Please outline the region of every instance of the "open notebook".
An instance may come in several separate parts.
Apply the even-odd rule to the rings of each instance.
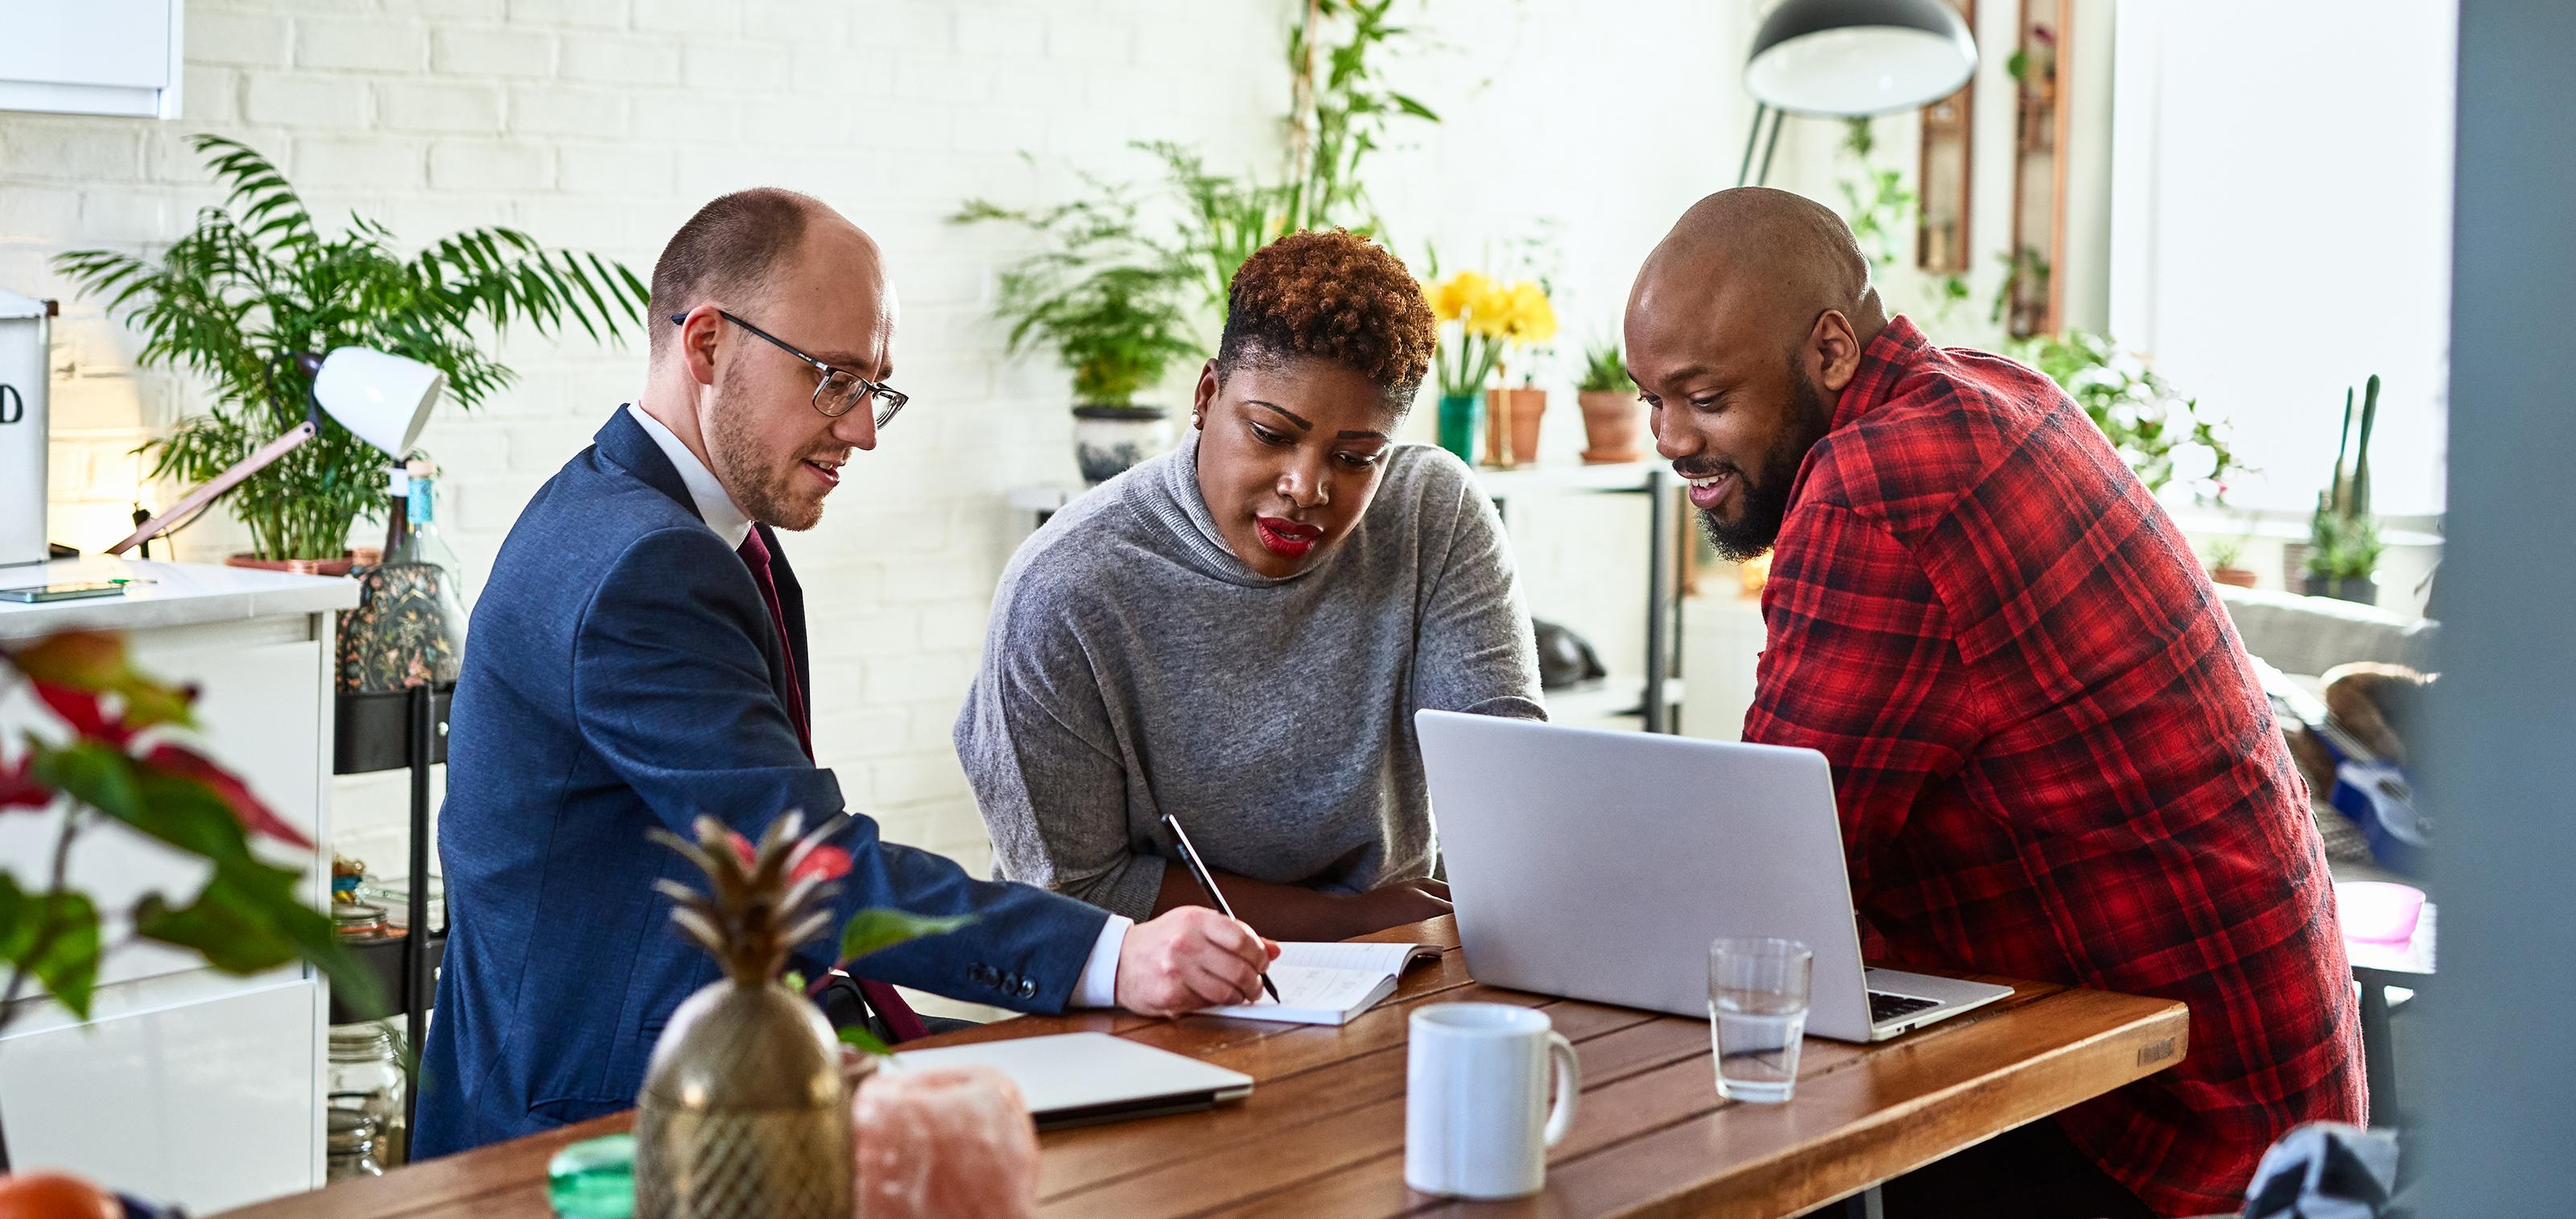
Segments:
[[[1304,1024],[1342,1025],[1394,992],[1400,975],[1413,961],[1436,959],[1440,950],[1420,944],[1282,942],[1280,955],[1268,972],[1281,997],[1274,1003],[1265,994],[1259,1003],[1204,1008],[1197,1014]]]

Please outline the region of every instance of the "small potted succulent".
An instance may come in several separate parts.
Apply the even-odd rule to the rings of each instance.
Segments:
[[[2256,571],[2239,566],[2247,537],[2243,535],[2213,538],[2208,545],[2208,558],[2210,574],[2215,583],[2249,589],[2257,587],[2258,577]]]
[[[1086,484],[1097,485],[1170,446],[1173,425],[1165,407],[1135,402],[1136,396],[1160,383],[1174,363],[1198,355],[1204,348],[1192,328],[1190,307],[1200,289],[1199,271],[1186,257],[1143,236],[1135,203],[1120,192],[1105,197],[1036,211],[1008,209],[983,201],[971,202],[950,220],[957,223],[1000,221],[1026,227],[1042,239],[1041,248],[1002,271],[995,314],[1009,323],[1008,347],[1015,354],[1034,346],[1052,347],[1072,376],[1075,457]]]
[[[2348,389],[2332,486],[2320,494],[2304,563],[2306,593],[2366,604],[2377,603],[2376,568],[2383,546],[2370,506],[2371,482],[2367,454],[2382,384],[2376,373],[2368,378],[2359,412],[2357,436],[2353,393]]]
[[[1586,426],[1587,446],[1581,457],[1587,463],[1616,463],[1637,461],[1642,457],[1641,433],[1645,411],[1638,397],[1638,388],[1625,366],[1623,352],[1617,343],[1605,341],[1589,349],[1576,395]]]

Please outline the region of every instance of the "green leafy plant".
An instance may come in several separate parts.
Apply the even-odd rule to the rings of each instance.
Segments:
[[[63,815],[43,878],[0,877],[0,957],[10,968],[7,990],[0,994],[0,1030],[31,1006],[18,1003],[31,982],[77,1017],[86,1018],[101,958],[123,945],[148,940],[188,950],[222,973],[251,974],[301,959],[316,966],[360,1006],[372,1005],[377,988],[336,936],[330,918],[305,901],[300,870],[271,863],[252,848],[253,837],[270,838],[309,852],[312,843],[258,798],[241,779],[178,740],[195,725],[195,690],[157,681],[130,666],[122,639],[110,634],[65,633],[0,655],[0,694],[23,684],[71,734],[59,744],[28,733],[13,761],[0,744],[0,815],[61,806]],[[103,918],[97,900],[68,883],[75,844],[96,833],[140,836],[211,865],[203,887],[184,899],[149,891],[112,919]]]
[[[1008,348],[1015,353],[1040,343],[1053,349],[1071,373],[1075,396],[1081,404],[1129,406],[1138,392],[1159,382],[1172,364],[1199,351],[1187,305],[1198,276],[1188,258],[1142,234],[1136,204],[1126,190],[1104,187],[1100,195],[1038,211],[1005,209],[977,200],[952,218],[959,223],[998,221],[1022,225],[1043,239],[1042,248],[1002,272],[996,315],[1011,323]]]
[[[349,346],[370,347],[421,361],[447,373],[450,394],[470,408],[513,382],[513,372],[478,346],[478,331],[496,339],[517,324],[551,336],[574,324],[593,339],[618,338],[620,321],[639,319],[648,289],[629,269],[594,254],[548,249],[518,230],[493,226],[459,232],[406,257],[384,225],[354,214],[346,231],[326,238],[285,176],[257,151],[232,140],[201,134],[190,141],[228,191],[225,205],[200,210],[194,227],[156,260],[95,248],[59,255],[54,265],[145,337],[140,364],[180,369],[212,380],[217,397],[208,411],[138,450],[154,456],[152,476],[200,483],[306,419],[310,379],[293,358]],[[263,559],[331,557],[341,553],[355,519],[382,511],[384,456],[325,416],[318,436],[246,481],[231,502]]]
[[[1616,341],[1604,340],[1587,348],[1583,370],[1578,381],[1578,390],[1585,392],[1605,392],[1634,393],[1638,388],[1625,365],[1623,351]]]
[[[2135,356],[2120,351],[2108,336],[2077,331],[2015,344],[2012,353],[2058,383],[2104,433],[2117,452],[2152,492],[2161,493],[2170,485],[2179,484],[2197,501],[2223,503],[2230,480],[2247,471],[2232,452],[2225,423],[2199,408],[2196,400],[2184,398]]]
[[[2381,390],[2381,380],[2375,373],[2367,379],[2359,413],[2357,434],[2353,392],[2347,389],[2333,482],[2328,490],[2320,493],[2318,507],[2313,517],[2311,539],[2304,562],[2309,574],[2332,578],[2366,579],[2374,575],[2384,547],[2371,511],[2371,480],[2367,456]]]
[[[2207,544],[2207,561],[2212,570],[2235,568],[2241,559],[2243,550],[2250,538],[2245,535],[2212,538]]]
[[[2033,338],[2039,335],[2044,317],[2052,266],[2037,248],[2025,246],[2013,252],[1996,255],[2006,272],[1997,287],[1989,315],[1989,323],[2006,326],[2011,337],[2019,339]]]
[[[1040,249],[1004,270],[996,314],[1011,325],[1013,350],[1035,341],[1055,346],[1077,378],[1076,395],[1097,402],[1100,382],[1150,385],[1170,362],[1202,350],[1187,323],[1195,312],[1222,324],[1231,277],[1252,253],[1284,233],[1336,225],[1371,234],[1380,228],[1361,170],[1399,121],[1439,122],[1436,112],[1383,82],[1383,51],[1413,34],[1389,18],[1397,0],[1307,0],[1286,39],[1291,98],[1282,126],[1286,134],[1285,165],[1275,181],[1214,170],[1195,148],[1171,141],[1141,141],[1130,145],[1161,162],[1152,222],[1133,188],[1083,174],[1086,197],[1055,207],[1020,209],[972,198],[950,220],[955,223],[1004,222],[1025,226],[1040,238]]]
[[[1915,192],[1905,186],[1902,170],[1875,166],[1871,159],[1875,149],[1874,129],[1870,118],[1858,117],[1846,120],[1846,136],[1840,149],[1859,164],[1860,177],[1839,179],[1836,186],[1845,203],[1846,220],[1874,266],[1883,271],[1901,260],[1907,217],[1918,200]]]

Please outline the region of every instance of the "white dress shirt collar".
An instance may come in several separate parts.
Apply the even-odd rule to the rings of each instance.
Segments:
[[[731,547],[739,549],[751,530],[752,522],[739,508],[719,480],[671,430],[636,404],[628,404],[626,409],[658,446],[677,471],[704,522]]]

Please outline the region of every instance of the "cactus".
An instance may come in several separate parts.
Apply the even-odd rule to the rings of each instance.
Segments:
[[[2381,378],[2375,373],[2367,379],[2361,399],[2356,433],[2354,392],[2348,387],[2331,489],[2320,493],[2313,521],[2308,567],[2315,574],[2366,577],[2374,568],[2382,546],[2372,519],[2368,451],[2381,389]]]

